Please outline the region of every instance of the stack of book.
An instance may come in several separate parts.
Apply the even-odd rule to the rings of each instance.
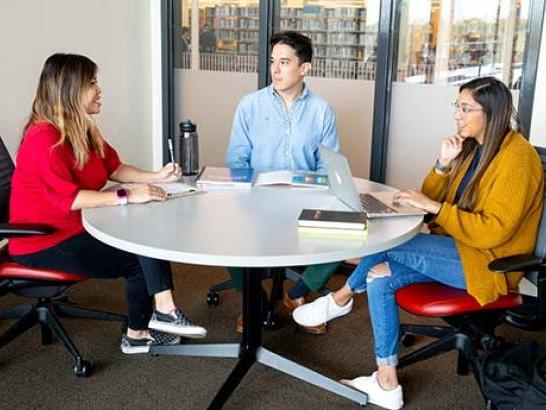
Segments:
[[[338,211],[314,209],[303,209],[298,219],[298,233],[302,235],[347,238],[362,239],[366,236],[367,228],[367,218],[364,212]]]

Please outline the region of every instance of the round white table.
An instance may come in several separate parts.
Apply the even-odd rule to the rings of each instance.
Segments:
[[[255,187],[251,189],[236,190],[232,189],[212,190],[204,194],[178,198],[159,203],[89,209],[83,210],[83,223],[86,230],[96,238],[114,247],[140,255],[177,262],[202,265],[244,267],[243,318],[245,326],[240,344],[193,344],[174,346],[158,346],[151,349],[150,354],[171,354],[188,356],[239,357],[238,363],[212,402],[209,408],[220,408],[252,365],[257,361],[362,404],[366,404],[366,395],[295,363],[262,347],[260,314],[261,294],[260,275],[263,267],[283,267],[324,263],[360,257],[389,249],[410,239],[420,231],[422,216],[408,216],[369,220],[367,236],[363,239],[345,239],[302,236],[297,233],[297,220],[302,208],[350,210],[328,191],[302,188]],[[387,186],[360,179],[355,179],[359,192],[390,190]]]

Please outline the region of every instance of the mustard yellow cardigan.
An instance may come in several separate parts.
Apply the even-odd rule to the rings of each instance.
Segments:
[[[436,174],[433,167],[425,179],[421,191],[431,198],[442,203],[442,207],[433,221],[436,226],[432,228],[433,233],[445,234],[454,238],[461,260],[467,286],[467,291],[482,305],[493,302],[501,295],[505,295],[511,289],[515,289],[523,276],[521,272],[505,275],[488,270],[488,263],[496,258],[523,253],[533,253],[543,205],[544,173],[541,161],[537,153],[530,143],[520,134],[511,130],[505,138],[498,152],[483,175],[479,185],[473,212],[461,210],[453,203],[457,188],[470,164],[471,158],[467,159],[455,177],[454,183],[444,197],[442,193],[448,181],[447,175]]]

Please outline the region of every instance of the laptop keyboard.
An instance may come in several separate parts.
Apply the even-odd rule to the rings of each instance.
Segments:
[[[368,214],[396,214],[397,212],[370,194],[360,194],[360,200],[364,210]]]

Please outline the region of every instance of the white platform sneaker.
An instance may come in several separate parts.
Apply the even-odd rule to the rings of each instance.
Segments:
[[[353,304],[353,298],[345,306],[338,306],[333,298],[332,293],[328,294],[328,295],[318,298],[314,301],[296,308],[293,312],[293,319],[300,325],[309,327],[322,325],[335,318],[346,315],[352,310]]]
[[[377,372],[375,372],[370,376],[364,376],[349,380],[341,380],[341,383],[345,384],[365,393],[368,395],[368,402],[390,410],[397,410],[403,408],[403,391],[401,386],[399,385],[392,390],[386,390],[382,388],[377,379]]]

